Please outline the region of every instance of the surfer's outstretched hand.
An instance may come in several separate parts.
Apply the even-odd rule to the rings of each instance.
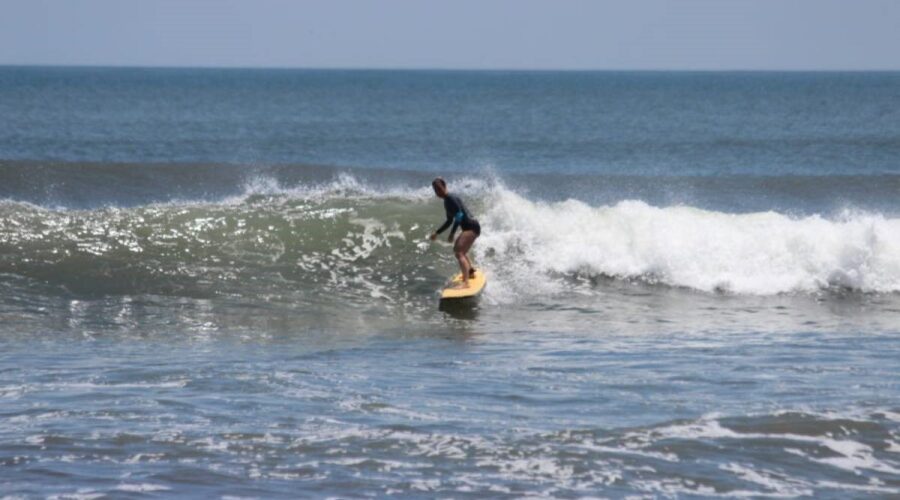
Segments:
[[[431,233],[430,237],[429,237],[431,241],[432,241],[436,240],[437,236],[437,233],[433,232],[434,233]]]

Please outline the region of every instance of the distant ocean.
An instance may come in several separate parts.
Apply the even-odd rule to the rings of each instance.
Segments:
[[[11,497],[72,498],[185,496],[247,498],[404,496],[420,498],[802,496],[827,498],[900,497],[900,73],[510,72],[253,70],[0,67],[0,492]],[[449,245],[424,241],[444,215],[428,184],[436,174],[445,177],[482,223],[472,256],[489,281],[479,302],[438,310],[437,292],[456,268]]]

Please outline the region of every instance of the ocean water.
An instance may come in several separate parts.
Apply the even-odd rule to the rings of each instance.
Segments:
[[[198,497],[231,498],[362,497],[749,497],[887,498],[900,496],[900,103],[900,73],[650,73],[211,70],[1,67],[0,89],[0,493],[9,498]],[[472,253],[489,282],[479,301],[440,307],[436,294],[455,269],[449,243],[425,241],[444,214],[428,183],[442,174],[476,214],[484,230]]]

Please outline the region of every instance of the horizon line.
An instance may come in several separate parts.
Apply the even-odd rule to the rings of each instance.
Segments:
[[[0,63],[0,68],[16,67],[21,68],[124,69],[174,69],[217,70],[265,70],[294,71],[360,71],[433,72],[519,72],[523,73],[580,72],[635,72],[658,73],[664,72],[701,73],[895,73],[900,72],[900,68],[885,68],[849,69],[833,68],[829,69],[777,68],[641,68],[535,68],[505,67],[489,68],[467,67],[418,67],[386,66],[382,67],[344,66],[258,66],[188,65],[102,64],[87,63],[61,64],[31,63]]]

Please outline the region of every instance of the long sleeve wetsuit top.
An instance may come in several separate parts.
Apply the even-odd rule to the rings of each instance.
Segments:
[[[446,213],[446,222],[435,232],[439,234],[445,230],[452,224],[453,224],[450,234],[451,238],[455,233],[457,228],[461,226],[463,231],[473,229],[478,223],[470,214],[468,210],[462,201],[458,196],[451,194],[447,194],[444,199],[444,205]]]

